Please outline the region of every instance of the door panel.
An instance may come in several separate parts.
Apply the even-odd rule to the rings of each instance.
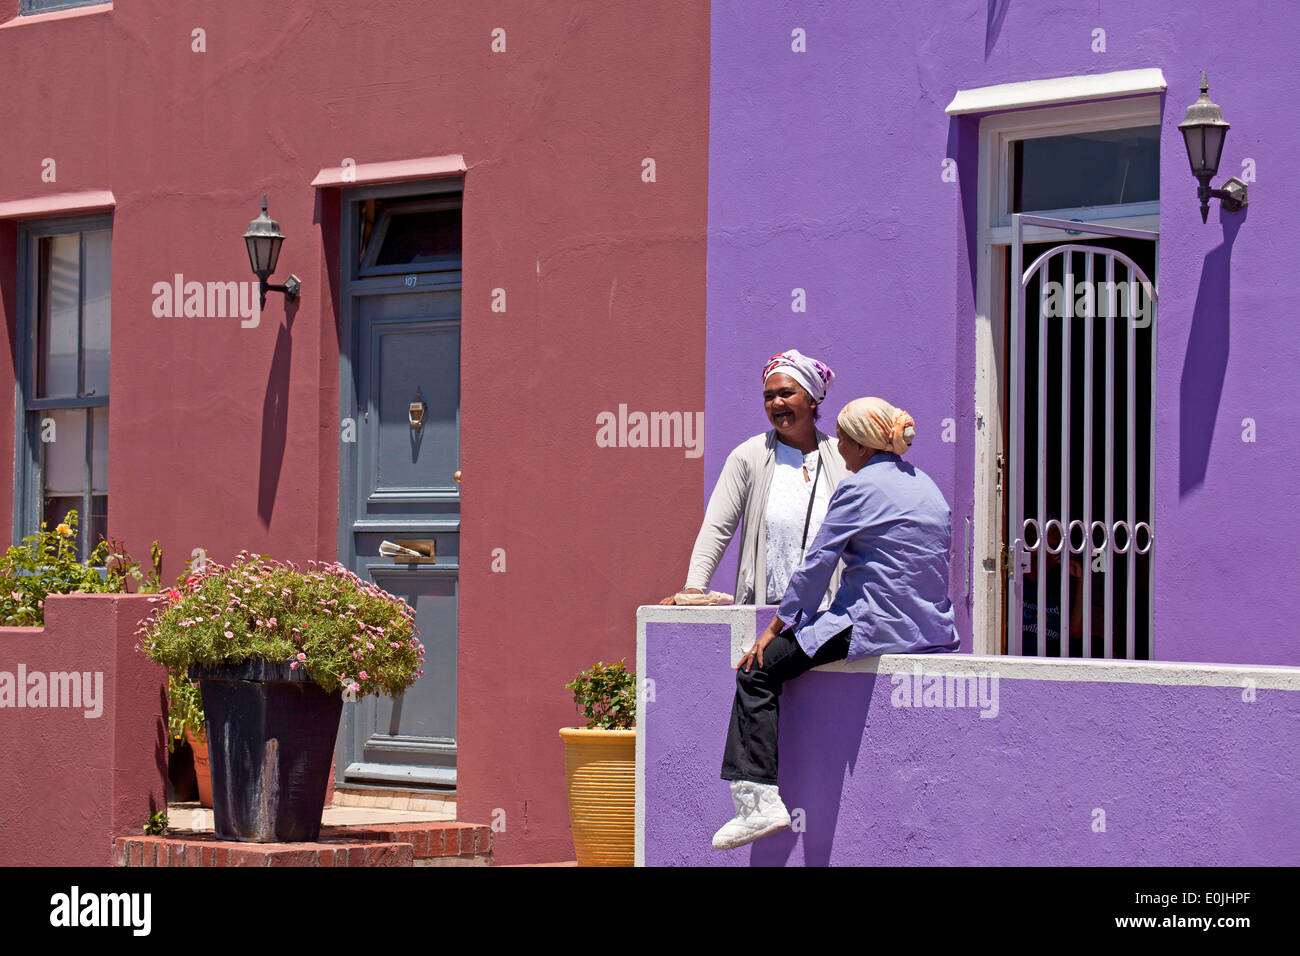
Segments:
[[[416,610],[415,622],[426,649],[424,674],[408,692],[394,699],[369,697],[345,708],[339,773],[344,782],[450,787],[456,782],[457,627],[459,487],[452,477],[459,467],[460,289],[421,292],[417,276],[403,282],[390,279],[355,280],[347,285],[351,325],[355,442],[341,444],[340,559],[362,577],[405,599]],[[384,540],[413,539],[434,542],[434,560],[410,563],[379,555],[379,545]],[[411,402],[422,401],[426,409],[418,426],[411,422]]]

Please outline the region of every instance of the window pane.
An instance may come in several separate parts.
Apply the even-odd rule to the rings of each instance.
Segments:
[[[78,321],[80,276],[79,233],[44,238],[39,241],[39,291],[37,378],[37,397],[76,396],[78,391],[77,372]]]
[[[397,214],[393,215],[384,236],[383,245],[375,262],[376,266],[395,265],[409,265],[425,263],[447,256],[458,256],[461,251],[460,233],[461,227],[461,209],[455,208]]]
[[[107,407],[90,409],[93,423],[91,472],[92,494],[107,494],[108,462],[108,430],[109,412]]]
[[[58,524],[63,522],[67,514],[71,510],[82,511],[82,497],[59,496],[43,498],[43,511],[41,520],[47,524],[47,530],[55,530]]]
[[[43,438],[47,435],[53,439],[42,443],[43,464],[42,471],[43,496],[48,497],[70,494],[81,495],[85,487],[85,468],[86,460],[85,431],[86,409],[60,409],[41,412],[42,418],[53,419],[54,425],[52,430],[45,426],[39,430]]]
[[[97,4],[107,2],[109,0],[21,0],[20,13],[39,13],[43,12]]]
[[[107,495],[96,495],[91,498],[91,516],[89,522],[84,524],[87,533],[85,539],[86,544],[84,553],[82,554],[83,560],[87,557],[101,539],[107,539]]]
[[[83,394],[88,395],[107,395],[109,390],[111,230],[85,233],[85,286],[82,293],[83,305],[82,319],[83,323]]]
[[[1159,199],[1159,125],[1020,140],[1013,144],[1013,183],[1011,212],[1063,209],[1150,201]]]

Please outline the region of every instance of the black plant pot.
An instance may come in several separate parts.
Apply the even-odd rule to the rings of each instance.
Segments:
[[[199,681],[205,715],[212,784],[215,835],[219,838],[247,842],[312,842],[318,838],[343,701],[341,693],[326,693],[301,670],[291,670],[288,663],[256,661],[230,665],[193,665],[188,676]]]

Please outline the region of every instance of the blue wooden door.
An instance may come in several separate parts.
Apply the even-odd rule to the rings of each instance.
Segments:
[[[340,562],[412,605],[426,654],[423,677],[400,698],[368,697],[345,707],[336,772],[339,784],[452,788],[456,783],[457,603],[459,520],[460,316],[459,197],[386,199],[350,198],[343,211],[350,228],[344,240],[345,359],[342,364],[340,466]],[[432,558],[413,561],[380,555],[383,540],[432,551]],[[448,254],[455,231],[455,256]]]

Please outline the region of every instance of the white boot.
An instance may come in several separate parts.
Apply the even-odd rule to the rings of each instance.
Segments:
[[[718,850],[731,849],[747,844],[776,831],[790,826],[791,818],[779,795],[778,786],[747,781],[731,781],[731,790],[736,816],[721,827],[713,837],[712,846]]]

